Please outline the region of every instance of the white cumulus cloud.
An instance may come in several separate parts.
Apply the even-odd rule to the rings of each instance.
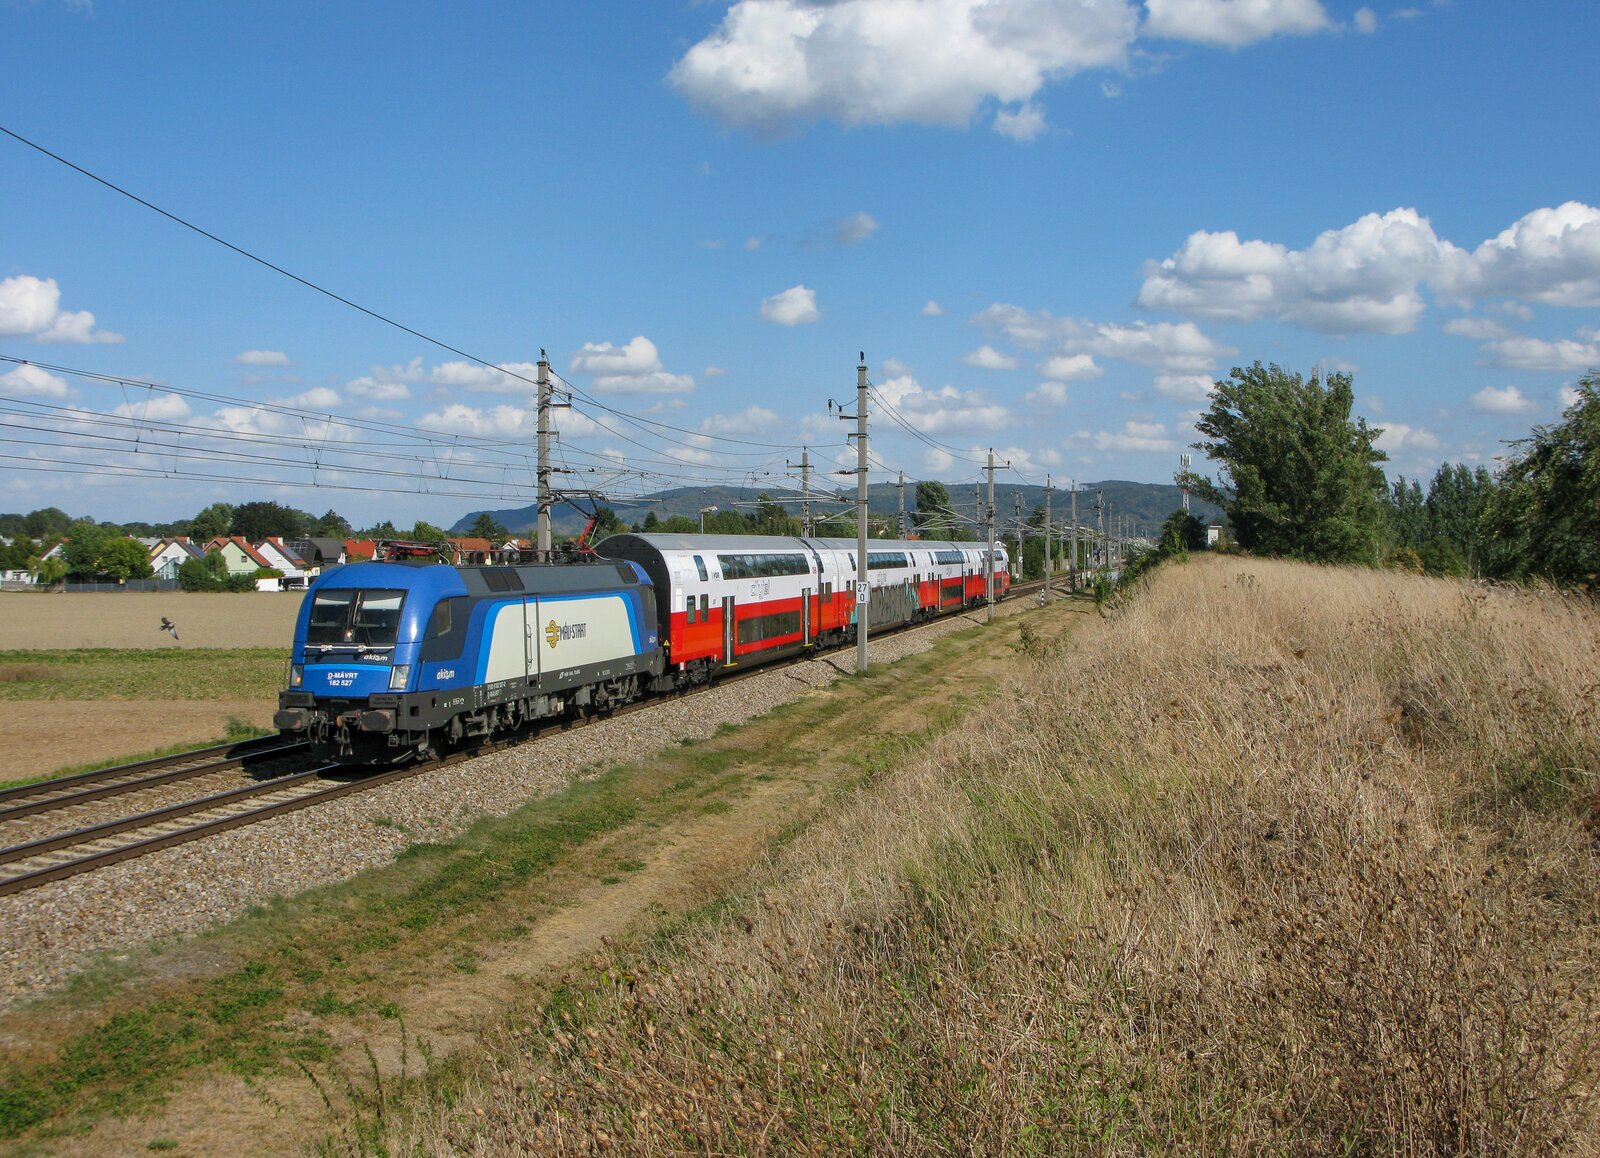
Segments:
[[[1530,412],[1536,408],[1531,399],[1527,398],[1517,386],[1509,385],[1503,388],[1485,387],[1472,396],[1471,402],[1474,409],[1492,413],[1521,414]]]
[[[1057,356],[1086,355],[1119,359],[1153,367],[1165,373],[1201,374],[1210,372],[1218,359],[1238,351],[1207,336],[1193,322],[1169,323],[1095,323],[1082,319],[1055,316],[1044,310],[1030,311],[1014,305],[997,303],[972,316],[970,323],[1026,347],[1053,347]],[[1063,375],[1045,370],[1051,378]],[[1066,369],[1046,362],[1053,369]]]
[[[1041,135],[1047,128],[1043,107],[1036,102],[1029,101],[1014,109],[1003,108],[996,111],[994,118],[994,129],[998,134],[1020,142],[1029,142]]]
[[[1547,340],[1523,336],[1511,337],[1488,342],[1482,347],[1483,359],[1487,364],[1506,368],[1536,371],[1579,372],[1600,364],[1600,332],[1586,328],[1579,330],[1577,339]]]
[[[937,301],[931,299],[920,309],[920,315],[926,317],[936,317],[943,316],[944,310]]]
[[[23,397],[64,399],[70,397],[72,393],[65,379],[32,365],[19,365],[15,369],[0,375],[0,393],[13,397]]]
[[[1242,322],[1272,318],[1326,333],[1404,333],[1413,330],[1426,307],[1423,288],[1455,303],[1502,296],[1557,306],[1584,307],[1600,305],[1600,210],[1574,201],[1534,211],[1470,252],[1437,235],[1428,219],[1409,207],[1367,214],[1345,228],[1324,231],[1304,251],[1261,239],[1241,240],[1234,231],[1196,231],[1172,257],[1147,264],[1138,299],[1140,306],[1201,318]],[[1460,318],[1445,324],[1447,332],[1473,337],[1489,335],[1496,323],[1484,318]],[[1510,316],[1526,316],[1525,308],[1514,301],[1493,307]]]
[[[668,372],[663,366],[656,345],[641,334],[620,347],[609,342],[587,343],[571,361],[571,371],[592,374],[596,388],[604,392],[639,394],[671,394],[692,392],[695,388],[693,376]]]
[[[814,323],[820,319],[821,313],[816,304],[816,292],[802,285],[796,285],[763,300],[761,307],[761,316],[766,320],[780,325],[791,326]]]
[[[691,47],[670,73],[670,82],[695,106],[722,121],[761,135],[778,135],[810,122],[830,118],[850,125],[913,123],[965,128],[987,107],[1008,107],[1007,132],[1024,135],[1036,114],[1024,111],[1046,82],[1087,69],[1121,66],[1137,33],[1138,7],[1127,0],[737,0],[712,34]]]
[[[137,401],[125,403],[114,408],[112,413],[121,417],[142,421],[175,421],[190,417],[191,410],[185,398],[177,394],[165,393]]]
[[[1235,48],[1278,35],[1302,35],[1326,30],[1333,25],[1319,0],[1147,0],[1148,15],[1143,31],[1144,35]]]
[[[1178,442],[1169,435],[1164,424],[1127,420],[1120,431],[1077,431],[1071,437],[1074,442],[1102,451],[1152,453],[1170,453],[1178,449]]]
[[[281,367],[290,365],[290,361],[285,352],[264,350],[246,350],[234,356],[233,363],[257,367]]]
[[[978,368],[998,370],[1013,370],[1018,364],[1018,360],[1015,356],[1002,353],[985,343],[977,349],[962,356],[959,360],[964,364]]]
[[[835,242],[842,246],[855,245],[871,237],[880,227],[879,223],[868,213],[861,211],[836,220],[833,224],[833,237]]]
[[[1088,380],[1102,376],[1105,371],[1096,364],[1092,355],[1082,353],[1051,357],[1039,365],[1039,372],[1048,378],[1069,381]]]
[[[124,341],[123,335],[96,329],[94,315],[87,311],[63,311],[60,307],[60,289],[54,279],[41,279],[26,275],[19,275],[0,280],[0,337],[24,337],[43,343],[114,344]]]
[[[1389,455],[1393,456],[1402,452],[1435,451],[1440,448],[1440,440],[1430,432],[1404,423],[1392,422],[1385,424],[1375,441],[1375,445]]]

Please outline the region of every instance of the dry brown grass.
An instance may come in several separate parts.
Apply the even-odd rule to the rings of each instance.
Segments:
[[[1388,574],[1206,558],[1161,570],[1138,600],[1060,641],[1031,633],[1017,678],[964,726],[871,783],[778,855],[758,890],[659,944],[598,958],[536,1012],[490,1035],[482,1058],[414,1115],[384,1122],[388,1144],[402,1152],[500,1154],[536,1152],[1251,1153],[1533,1154],[1595,1151],[1596,980],[1600,618],[1588,604]]]

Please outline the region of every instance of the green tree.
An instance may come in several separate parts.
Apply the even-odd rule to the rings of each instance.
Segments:
[[[30,569],[32,560],[40,553],[40,547],[24,534],[17,532],[10,543],[0,548],[0,569],[9,570]]]
[[[230,533],[244,538],[251,543],[257,543],[268,537],[302,538],[312,521],[308,513],[270,501],[253,501],[235,507],[230,525]]]
[[[1416,550],[1431,536],[1429,513],[1419,481],[1400,477],[1386,489],[1385,508],[1391,542],[1394,547]]]
[[[344,539],[352,537],[354,532],[351,523],[334,510],[330,509],[325,513],[313,521],[309,530],[309,536]]]
[[[1505,466],[1485,519],[1497,538],[1494,557],[1488,561],[1492,574],[1512,578],[1543,578],[1562,586],[1600,587],[1600,372],[1592,371],[1578,383],[1576,401],[1564,411],[1562,423],[1535,428],[1530,438],[1511,443],[1514,453]]]
[[[96,559],[96,572],[119,582],[131,579],[149,579],[153,574],[147,548],[135,539],[124,536],[108,537],[101,546]]]
[[[1324,382],[1315,375],[1308,381],[1275,365],[1264,367],[1259,361],[1247,368],[1232,368],[1229,379],[1218,381],[1209,408],[1195,427],[1207,440],[1192,445],[1220,464],[1221,483],[1192,474],[1179,477],[1195,494],[1223,508],[1233,527],[1236,541],[1247,550],[1324,562],[1375,561],[1382,521],[1380,502],[1386,483],[1377,464],[1387,457],[1373,445],[1381,430],[1369,428],[1364,419],[1350,420],[1354,392],[1349,374],[1335,373]]]
[[[211,504],[199,512],[189,523],[188,535],[192,539],[202,544],[217,537],[230,534],[234,513],[233,505],[219,502]]]
[[[58,555],[47,558],[39,557],[30,560],[29,567],[36,583],[42,586],[52,586],[62,581],[67,576],[67,563]]]
[[[414,540],[428,542],[436,542],[443,541],[447,536],[447,531],[423,520],[418,519],[408,538]]]
[[[656,511],[651,510],[646,513],[644,520],[640,526],[641,533],[654,533],[660,530],[661,521]]]
[[[480,512],[466,532],[467,536],[486,539],[497,544],[505,541],[509,536],[509,531],[506,527],[487,512]]]
[[[101,549],[115,534],[112,530],[88,520],[80,520],[69,527],[61,555],[67,566],[67,575],[90,578],[99,574],[99,557]]]
[[[1168,516],[1161,528],[1158,550],[1168,554],[1206,549],[1206,534],[1204,525],[1188,511],[1178,509]]]
[[[912,515],[912,523],[922,538],[936,540],[953,540],[954,519],[951,514],[951,497],[945,485],[937,481],[929,480],[917,482],[915,493],[916,508]]]
[[[1463,464],[1442,464],[1430,485],[1425,503],[1428,519],[1428,541],[1441,540],[1450,547],[1450,555],[1460,560],[1460,569],[1437,571],[1430,566],[1430,573],[1454,574],[1477,573],[1490,548],[1486,535],[1486,518],[1495,494],[1496,484],[1486,467],[1470,468]],[[1426,566],[1431,552],[1418,547]],[[1435,557],[1443,557],[1437,547],[1432,552]]]
[[[23,532],[33,539],[59,538],[64,535],[73,522],[71,518],[58,508],[50,507],[33,511],[25,517],[23,524]]]
[[[362,531],[359,537],[366,539],[397,539],[402,537],[391,521],[385,520]]]

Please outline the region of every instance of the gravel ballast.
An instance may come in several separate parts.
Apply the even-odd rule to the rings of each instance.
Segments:
[[[0,899],[0,1011],[63,982],[101,953],[125,952],[152,941],[171,941],[239,917],[255,905],[342,880],[389,862],[412,843],[453,839],[480,817],[505,815],[530,800],[553,794],[589,771],[643,758],[680,741],[708,737],[724,725],[740,725],[855,670],[854,648],[770,671],[696,696],[663,701],[650,709],[602,721],[355,795]],[[980,610],[870,642],[870,656],[875,667],[927,649],[940,637],[984,621]],[[998,605],[997,616],[1021,610],[1022,599]]]

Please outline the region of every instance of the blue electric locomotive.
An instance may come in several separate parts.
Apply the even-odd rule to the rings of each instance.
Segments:
[[[637,698],[661,676],[665,666],[654,592],[642,568],[631,562],[553,565],[457,567],[433,562],[362,562],[334,568],[312,583],[299,613],[287,689],[281,693],[274,724],[286,735],[306,737],[327,758],[349,762],[395,761],[433,754],[445,745],[576,710],[599,711]]]

